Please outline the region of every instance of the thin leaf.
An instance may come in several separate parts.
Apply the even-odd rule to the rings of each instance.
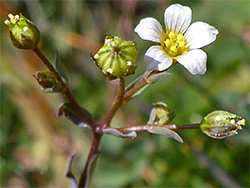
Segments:
[[[77,125],[79,127],[85,128],[89,128],[90,130],[90,126],[87,123],[82,120],[80,116],[76,113],[74,109],[70,103],[65,103],[61,104],[57,112],[57,118],[61,118],[63,115],[69,120],[73,123]],[[89,114],[85,109],[84,108],[85,112],[87,112]]]
[[[149,85],[150,84],[147,84],[144,86],[133,95],[130,99],[131,99],[141,94]]]
[[[142,75],[140,76],[132,82],[125,88],[125,92],[127,92],[140,82],[142,81],[140,80],[142,80],[144,75]]]
[[[97,152],[96,154],[93,154],[90,159],[89,158],[87,162],[86,162],[84,170],[80,180],[78,188],[79,187],[88,187],[89,184],[91,179],[91,176],[94,170],[96,162],[98,156]]]
[[[155,134],[158,134],[166,136],[172,138],[181,143],[183,143],[183,141],[181,137],[175,132],[166,128],[162,127],[152,126],[148,129],[148,132]]]
[[[131,99],[141,94],[149,85],[154,83],[160,79],[163,78],[170,76],[172,74],[167,73],[166,71],[151,75],[151,76],[149,75],[153,72],[151,71],[146,71],[146,72],[131,83],[126,87],[125,92],[127,92],[139,83],[144,79],[146,80],[147,84],[144,85],[146,86],[144,86],[133,95],[132,95],[130,99]]]
[[[78,188],[78,184],[72,171],[71,172],[72,163],[76,153],[71,153],[69,157],[68,162],[66,173],[66,177],[69,178],[70,184],[70,188]]]
[[[105,128],[103,131],[104,134],[107,134],[112,135],[119,138],[136,138],[137,136],[136,132],[123,133],[117,130],[118,129],[109,128]]]
[[[153,124],[156,118],[156,112],[155,108],[153,108],[150,113],[149,122],[148,120],[147,124]]]
[[[150,84],[154,83],[159,80],[166,77],[171,76],[171,74],[166,72],[165,70],[164,72],[160,72],[156,74],[154,74],[149,77],[144,76],[146,77],[145,78],[148,84]]]
[[[60,65],[60,63],[59,52],[57,48],[56,53],[56,61],[55,65],[56,69],[60,75],[62,78],[63,76],[63,78],[68,84],[68,80],[69,81],[67,76],[63,70],[62,69]]]

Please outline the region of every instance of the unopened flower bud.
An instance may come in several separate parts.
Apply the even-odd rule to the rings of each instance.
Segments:
[[[175,111],[171,111],[168,107],[167,104],[166,104],[162,102],[157,102],[155,103],[154,104],[155,108],[154,106],[156,117],[157,120],[158,118],[158,124],[161,125],[166,125],[170,122],[172,121],[175,116]]]
[[[101,47],[97,53],[92,55],[92,58],[97,66],[101,69],[105,76],[106,76],[110,79],[114,79],[129,75],[134,74],[134,73],[136,69],[136,60],[138,53],[137,47],[134,41],[125,41],[118,37],[108,35],[106,37],[104,45]]]
[[[36,48],[39,42],[40,37],[40,33],[37,27],[29,20],[21,14],[19,15],[15,15],[9,14],[8,16],[10,20],[5,20],[4,24],[5,23],[9,28],[9,31],[12,42],[15,47],[21,49],[32,49]]]
[[[244,127],[245,123],[245,119],[244,119],[241,117],[231,113],[224,111],[214,111],[206,116],[201,123],[200,127],[202,132],[207,135],[213,138],[218,139],[222,139],[233,135],[238,133],[237,131],[241,129],[242,129],[242,124]]]
[[[34,77],[37,81],[41,87],[42,91],[43,91],[47,93],[59,92],[63,91],[63,87],[61,85],[58,81],[56,77],[52,72],[48,71],[40,71],[35,74]]]

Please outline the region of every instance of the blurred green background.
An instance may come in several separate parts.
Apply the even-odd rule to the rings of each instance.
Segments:
[[[138,67],[136,75],[127,78],[127,84],[145,71],[145,65],[143,61],[143,54],[152,43],[141,40],[133,30],[141,18],[152,17],[157,19],[163,24],[163,14],[166,7],[173,3],[180,3],[191,7],[193,14],[192,22],[200,20],[215,26],[220,32],[215,43],[203,49],[208,53],[207,73],[202,76],[194,76],[189,73],[180,65],[172,67],[169,71],[173,76],[161,80],[148,88],[141,95],[121,108],[111,125],[118,127],[146,124],[153,102],[160,101],[167,103],[171,110],[176,110],[177,115],[173,122],[177,124],[198,123],[203,116],[215,110],[226,110],[237,114],[246,118],[247,124],[238,135],[222,140],[214,140],[201,133],[200,130],[183,130],[178,132],[183,138],[185,143],[181,144],[169,138],[161,136],[144,133],[139,134],[137,139],[120,139],[105,135],[101,143],[100,154],[91,187],[249,187],[249,117],[250,89],[249,48],[250,40],[249,11],[250,4],[248,0],[229,1],[225,0],[201,1],[88,1],[44,1],[40,0],[24,1],[12,0],[14,1],[1,1],[1,80],[0,84],[1,102],[1,147],[0,167],[1,179],[1,187],[69,187],[68,181],[65,177],[67,158],[72,151],[77,151],[77,156],[73,164],[73,172],[78,178],[82,170],[89,151],[91,140],[91,132],[77,127],[64,118],[56,120],[56,113],[58,106],[66,100],[58,94],[44,94],[32,76],[36,71],[45,69],[40,60],[32,51],[17,50],[13,47],[9,38],[7,27],[3,23],[9,13],[21,13],[32,21],[40,28],[41,34],[40,50],[54,63],[56,49],[59,50],[62,64],[68,75],[73,92],[78,102],[92,113],[96,120],[101,123],[115,96],[117,85],[116,81],[109,82],[92,61],[89,54],[96,51],[103,42],[106,33],[119,36],[128,40],[135,40],[139,48]]]

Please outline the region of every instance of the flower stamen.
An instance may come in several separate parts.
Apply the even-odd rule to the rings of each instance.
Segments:
[[[172,31],[168,33],[165,38],[161,45],[162,45],[163,50],[165,51],[167,55],[174,59],[181,55],[185,54],[189,49],[186,45],[187,45],[187,42],[185,38],[182,34],[176,34]]]

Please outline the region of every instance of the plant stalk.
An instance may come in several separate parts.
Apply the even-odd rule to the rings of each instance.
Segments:
[[[123,128],[117,128],[117,130],[123,133],[134,132],[139,132],[148,131],[151,126],[158,126],[157,122],[156,124],[148,124],[140,126],[127,127]],[[160,126],[171,130],[175,130],[192,129],[198,129],[200,128],[200,124],[188,124],[178,125],[172,124],[170,125]]]
[[[115,114],[118,110],[121,107],[124,94],[125,88],[125,81],[124,77],[121,77],[119,80],[119,89],[115,100],[108,114],[101,125],[100,126],[100,131],[102,131],[102,129],[106,127],[110,127],[110,123]]]
[[[58,81],[62,86],[64,89],[63,93],[67,98],[74,108],[78,114],[79,114],[83,121],[84,121],[91,126],[92,129],[95,130],[96,126],[95,122],[90,118],[88,114],[81,108],[73,96],[73,95],[69,87],[63,81],[60,75],[52,65],[49,61],[38,48],[33,49],[33,50],[36,54],[42,61],[47,67],[56,77]]]
[[[95,166],[95,165],[98,155],[99,152],[98,151],[99,146],[101,137],[99,134],[95,133],[94,134],[94,135],[91,147],[90,152],[88,156],[88,158],[86,162],[85,167],[82,173],[80,178],[78,187],[80,188],[84,187],[85,188],[89,187],[90,182],[91,178],[91,174],[93,174]]]
[[[124,95],[122,100],[122,104],[125,104],[133,95],[147,84],[147,82],[145,78],[143,78],[138,84],[126,93]],[[146,77],[148,78],[153,75],[158,73],[158,71],[152,71],[152,73]]]

